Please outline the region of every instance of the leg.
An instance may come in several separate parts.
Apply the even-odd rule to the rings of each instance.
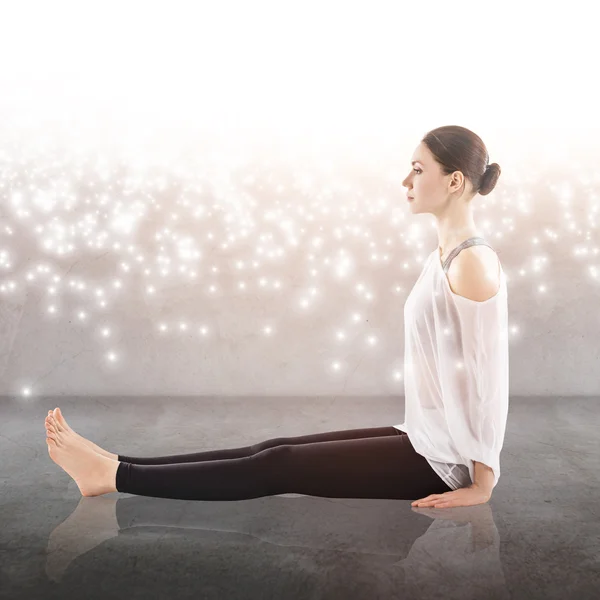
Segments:
[[[275,446],[246,457],[198,462],[160,465],[143,465],[120,462],[116,474],[116,491],[145,496],[193,500],[240,500],[287,493],[296,493],[326,497],[335,497],[401,499],[414,499],[435,493],[442,493],[452,490],[436,474],[425,459],[415,451],[407,435],[394,435]]]
[[[330,441],[334,441],[389,436],[403,433],[392,427],[377,427],[371,428],[355,429],[336,431],[293,437],[285,437],[270,439],[254,445],[232,449],[214,450],[188,454],[171,455],[158,457],[132,457],[118,454],[118,461],[134,464],[149,465],[199,462],[248,457],[269,448],[282,445],[294,445]]]

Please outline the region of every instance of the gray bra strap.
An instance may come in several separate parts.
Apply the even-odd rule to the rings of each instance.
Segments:
[[[443,267],[444,272],[447,273],[451,262],[455,256],[456,256],[465,248],[475,245],[485,245],[493,249],[494,248],[481,237],[473,237],[466,240],[454,249],[452,251],[448,257],[444,262]]]

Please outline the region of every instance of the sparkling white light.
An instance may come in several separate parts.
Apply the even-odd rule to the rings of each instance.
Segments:
[[[598,100],[594,58],[595,22],[570,2],[568,12],[546,4],[543,29],[539,27],[539,7],[523,3],[499,8],[479,3],[442,3],[426,15],[387,2],[386,13],[361,10],[351,3],[319,2],[317,13],[306,3],[240,2],[233,12],[227,2],[186,4],[190,12],[154,10],[149,3],[105,1],[94,15],[95,28],[79,26],[89,20],[87,2],[39,2],[33,20],[25,3],[13,2],[3,10],[4,31],[0,39],[2,85],[0,106],[0,302],[26,297],[38,305],[40,319],[91,337],[102,367],[113,373],[135,359],[126,348],[129,318],[144,318],[158,340],[196,338],[208,348],[233,333],[217,328],[210,314],[231,310],[234,302],[260,300],[253,328],[258,344],[288,344],[286,325],[293,320],[309,324],[325,314],[331,346],[323,371],[340,380],[356,369],[352,349],[378,356],[380,368],[395,382],[401,381],[401,343],[396,343],[397,331],[377,318],[391,305],[397,314],[435,238],[433,218],[410,215],[401,183],[409,170],[410,154],[425,131],[443,124],[462,124],[480,134],[504,172],[492,195],[477,199],[476,221],[486,236],[513,260],[502,262],[510,283],[542,303],[557,289],[551,277],[551,249],[560,247],[595,294],[600,281],[598,230],[600,173],[594,163]],[[44,368],[32,366],[31,375],[5,384],[25,396],[43,393]],[[469,86],[456,88],[440,86],[447,64],[454,65]],[[195,298],[198,312],[187,315],[173,302],[186,290]],[[531,87],[530,45],[535,31],[536,85]],[[459,13],[461,33],[448,45],[449,25]],[[513,320],[509,328],[513,343],[526,331]],[[524,250],[518,257],[508,253],[517,241]],[[564,110],[572,104],[573,90],[577,90],[577,110]]]

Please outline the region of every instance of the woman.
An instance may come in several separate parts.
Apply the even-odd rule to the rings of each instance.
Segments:
[[[49,456],[73,477],[85,497],[117,491],[139,495],[189,500],[236,500],[291,493],[330,497],[416,499],[413,505],[432,507],[470,506],[488,501],[500,475],[499,456],[503,443],[508,405],[508,357],[506,280],[496,253],[479,235],[474,222],[470,202],[476,194],[486,195],[495,187],[501,168],[495,163],[488,165],[486,149],[481,139],[468,129],[449,125],[428,132],[413,154],[411,171],[404,181],[412,211],[436,216],[439,247],[430,254],[404,306],[405,328],[405,423],[395,426],[346,430],[273,439],[245,447],[162,457],[144,458],[111,454],[71,430],[57,408],[46,419]]]

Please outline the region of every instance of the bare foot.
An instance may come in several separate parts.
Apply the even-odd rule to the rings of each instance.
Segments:
[[[49,411],[46,420],[46,429],[51,422],[58,431],[65,430],[73,434],[78,439],[96,452],[113,460],[118,461],[118,455],[109,452],[103,449],[91,441],[77,433],[69,426],[61,412],[60,408],[56,407],[53,411]]]
[[[51,459],[71,476],[79,488],[82,495],[88,497],[101,495],[117,491],[116,486],[116,474],[119,463],[97,453],[75,437],[74,433],[64,430],[55,431],[54,425],[48,425],[46,441]]]

